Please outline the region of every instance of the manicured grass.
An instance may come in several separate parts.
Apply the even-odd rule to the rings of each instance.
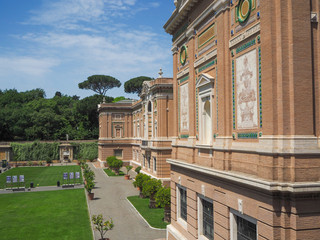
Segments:
[[[12,176],[17,175],[19,178],[19,175],[24,175],[25,179],[25,186],[28,187],[30,186],[30,182],[33,182],[36,187],[38,183],[40,186],[52,186],[56,185],[58,179],[62,185],[63,183],[63,172],[80,172],[81,176],[81,171],[80,166],[72,166],[61,166],[39,167],[23,167],[13,168],[7,171],[0,175],[0,188],[4,188],[6,181],[6,176]],[[78,181],[82,183],[82,176]]]
[[[167,223],[163,221],[164,215],[164,209],[162,208],[151,209],[148,207],[149,203],[149,198],[145,198],[143,199],[138,196],[130,196],[126,198],[133,204],[133,205],[144,218],[152,227],[165,229],[166,227],[169,223]]]
[[[74,189],[72,190],[66,190],[42,192],[29,192],[9,194],[0,194],[0,238],[6,240],[21,239],[54,240],[58,239],[65,240],[92,240],[92,234],[87,206],[84,189]]]
[[[124,172],[120,171],[119,170],[119,175],[117,175],[110,169],[104,169],[104,170],[108,176],[124,176],[125,175]]]

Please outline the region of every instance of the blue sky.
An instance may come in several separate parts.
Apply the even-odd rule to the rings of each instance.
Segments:
[[[48,98],[53,97],[56,91],[72,96],[77,94],[81,98],[95,94],[93,91],[78,89],[78,83],[86,80],[88,76],[96,74],[110,75],[122,81],[122,86],[108,91],[107,96],[124,96],[134,98],[138,96],[124,93],[123,83],[131,78],[143,75],[156,78],[161,66],[165,77],[172,77],[171,36],[164,31],[163,26],[170,16],[174,8],[173,0],[0,0],[0,90],[16,88],[19,92],[39,88],[44,89]]]

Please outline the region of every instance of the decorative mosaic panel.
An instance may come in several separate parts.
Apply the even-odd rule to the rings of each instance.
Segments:
[[[256,40],[254,39],[252,40],[248,42],[247,42],[241,46],[236,49],[236,52],[237,54],[250,47],[256,44]]]
[[[215,81],[216,95],[216,115],[217,129],[216,129],[218,132],[218,122],[219,124],[218,119],[218,74],[217,65],[216,68],[216,77]]]
[[[180,84],[188,80],[189,79],[189,75],[185,77],[181,79],[180,80]]]
[[[238,133],[238,139],[257,139],[258,137],[258,133]]]
[[[198,36],[198,48],[200,48],[212,39],[214,38],[215,34],[215,24],[213,24],[210,26],[203,32]]]
[[[199,68],[198,73],[199,73],[208,68],[214,65],[215,64],[215,60],[212,61]]]
[[[180,118],[181,124],[180,122],[181,131],[189,131],[189,95],[188,91],[189,91],[188,87],[188,83],[187,83],[180,86]]]
[[[233,111],[233,129],[237,128],[236,127],[235,122],[235,73],[234,64],[234,60],[232,60],[232,95]]]
[[[237,102],[237,129],[253,129],[258,127],[258,123],[257,102],[258,102],[257,95],[257,54],[255,49],[241,56],[236,59],[236,80]]]
[[[261,78],[261,47],[259,47],[258,50],[258,61],[259,65],[258,69],[259,73],[259,106],[260,122],[260,128],[262,128],[262,95]]]

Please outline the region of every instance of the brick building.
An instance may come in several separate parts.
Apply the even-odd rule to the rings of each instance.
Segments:
[[[115,103],[102,103],[98,106],[99,116],[99,137],[98,158],[102,165],[108,156],[116,156],[127,164],[133,165],[134,167],[141,166],[141,172],[161,180],[168,185],[170,181],[170,166],[166,161],[171,155],[171,139],[173,132],[169,126],[173,121],[173,86],[171,78],[165,78],[161,77],[154,80],[144,82],[139,101],[126,100]]]
[[[174,112],[173,125],[172,156],[167,161],[171,166],[171,211],[172,221],[167,230],[167,239],[320,239],[320,149],[319,145],[320,125],[320,44],[319,16],[320,0],[174,0],[176,8],[164,27],[166,32],[172,35]]]

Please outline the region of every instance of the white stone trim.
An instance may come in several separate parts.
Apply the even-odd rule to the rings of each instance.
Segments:
[[[184,76],[185,74],[186,76],[189,72],[189,67],[186,68],[178,73],[177,75],[177,79],[178,79]]]
[[[180,240],[189,240],[183,236],[172,224],[171,224],[167,226],[167,240],[168,240],[168,233],[170,233],[175,239]]]
[[[316,182],[299,182],[295,183],[287,182],[282,182],[270,181],[259,179],[243,174],[236,173],[227,171],[223,171],[210,168],[196,164],[192,164],[184,162],[174,159],[167,159],[167,162],[172,165],[209,175],[215,177],[220,178],[234,182],[240,183],[252,187],[268,191],[274,192],[278,191],[282,192],[297,193],[320,192],[320,181]]]
[[[171,181],[171,178],[160,178],[153,175],[148,172],[147,172],[143,170],[142,170],[139,172],[147,175],[153,178],[163,181]]]
[[[233,38],[229,41],[229,48],[231,48],[241,42],[258,32],[260,32],[260,22],[259,22],[246,30],[246,31],[241,34],[240,34]]]
[[[208,53],[196,61],[194,63],[194,68],[198,68],[197,67],[205,62],[210,59],[216,56],[217,54],[217,49],[214,49],[214,50]]]

